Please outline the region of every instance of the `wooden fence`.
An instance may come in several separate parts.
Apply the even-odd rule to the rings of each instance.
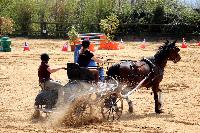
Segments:
[[[185,35],[190,36],[199,36],[200,30],[200,25],[195,25],[175,24],[139,24],[133,23],[135,24],[121,24],[119,28],[118,36],[130,35],[133,34],[137,36],[149,35],[156,36],[181,36]],[[24,36],[43,38],[68,38],[68,37],[67,33],[71,25],[76,25],[76,24],[56,22],[32,22],[32,27],[36,27],[37,28],[27,31],[15,31],[14,34],[16,36],[22,35],[20,34],[26,32],[29,34]],[[99,31],[91,31],[94,32],[100,32],[100,28]],[[85,31],[80,31],[80,33],[83,33]],[[96,24],[92,24],[97,26],[99,26]]]

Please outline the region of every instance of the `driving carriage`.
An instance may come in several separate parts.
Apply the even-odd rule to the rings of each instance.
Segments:
[[[167,41],[164,45],[160,46],[158,50],[154,56],[142,59],[138,61],[130,60],[123,60],[117,63],[111,65],[106,73],[104,80],[97,83],[94,82],[94,78],[90,72],[88,68],[83,68],[79,67],[76,63],[67,63],[67,74],[70,81],[64,86],[63,101],[64,104],[69,103],[70,112],[72,120],[77,119],[84,120],[84,117],[90,116],[92,113],[92,105],[99,105],[101,112],[103,118],[107,120],[115,120],[120,118],[122,114],[123,108],[123,99],[127,100],[129,107],[129,112],[133,111],[132,101],[129,98],[129,96],[141,87],[152,88],[154,96],[155,104],[155,113],[162,113],[161,88],[160,90],[159,85],[163,78],[164,73],[164,69],[168,61],[172,61],[176,64],[181,58],[179,54],[180,49],[175,45],[176,41],[172,42]],[[44,107],[49,103],[47,102],[41,101],[41,97],[44,98],[42,95],[47,95],[42,92],[36,98],[35,107],[36,105],[36,112],[37,116],[40,111],[44,112]],[[54,104],[58,101],[52,101],[58,98],[58,93],[56,93],[54,99],[50,102]],[[49,96],[54,97],[53,93]],[[93,94],[96,96],[93,99]],[[92,69],[98,69],[97,68],[89,68]]]
[[[100,111],[103,119],[110,120],[115,120],[120,118],[122,114],[123,106],[123,99],[119,92],[117,92],[118,85],[118,81],[111,77],[105,76],[103,80],[99,80],[99,82],[95,82],[93,73],[91,73],[90,69],[100,69],[100,67],[89,67],[87,68],[81,67],[76,63],[67,63],[67,74],[69,81],[61,90],[63,92],[53,91],[45,91],[44,89],[36,96],[35,101],[35,107],[34,118],[38,118],[41,113],[46,113],[47,116],[55,111],[60,106],[69,106],[67,113],[73,123],[78,121],[82,123],[86,119],[92,115],[94,105],[100,107]],[[46,108],[50,106],[53,107],[50,111]]]

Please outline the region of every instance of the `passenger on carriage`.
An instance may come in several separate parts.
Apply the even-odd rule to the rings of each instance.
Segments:
[[[88,66],[91,62],[91,60],[92,60],[98,63],[104,63],[108,61],[104,60],[103,60],[96,57],[94,53],[89,50],[90,41],[88,40],[83,40],[81,46],[82,44],[82,48],[79,51],[77,63],[78,63],[80,67],[90,67]],[[90,71],[94,74],[95,78],[95,81],[98,82],[99,78],[99,74],[100,72],[96,69],[90,69]]]
[[[49,59],[50,59],[48,54],[46,53],[42,53],[40,59],[41,57],[41,63],[38,69],[39,84],[43,90],[51,91],[54,90],[58,92],[60,95],[61,91],[61,90],[63,86],[58,82],[54,80],[50,77],[51,73],[57,72],[58,71],[62,69],[65,69],[65,67],[51,68],[48,63]]]

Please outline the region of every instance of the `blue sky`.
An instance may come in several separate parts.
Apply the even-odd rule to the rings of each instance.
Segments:
[[[178,0],[181,1],[191,6],[196,8],[200,8],[200,0]]]

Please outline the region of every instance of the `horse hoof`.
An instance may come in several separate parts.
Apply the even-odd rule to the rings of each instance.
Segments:
[[[155,112],[158,114],[163,113],[165,112],[162,110],[156,110]]]
[[[40,116],[40,111],[39,110],[35,110],[32,116],[33,119],[38,119]]]
[[[129,111],[128,109],[129,113],[133,113],[133,107],[132,102],[130,102],[128,103],[129,107]]]
[[[128,109],[129,113],[133,113],[133,107],[129,107],[129,111]]]

